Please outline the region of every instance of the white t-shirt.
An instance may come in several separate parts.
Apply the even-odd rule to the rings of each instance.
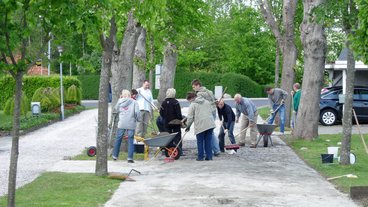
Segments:
[[[150,89],[145,89],[142,87],[137,89],[138,93],[137,99],[136,100],[138,104],[139,108],[139,110],[143,110],[151,112],[152,109],[151,104],[153,105],[153,100],[152,91],[151,93]],[[142,97],[143,96],[145,97]]]

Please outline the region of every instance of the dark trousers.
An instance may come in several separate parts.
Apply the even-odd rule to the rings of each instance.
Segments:
[[[196,135],[197,141],[198,158],[199,160],[203,160],[204,158],[204,152],[205,150],[207,160],[212,160],[212,142],[211,144],[212,138],[213,128],[211,129],[209,129]]]

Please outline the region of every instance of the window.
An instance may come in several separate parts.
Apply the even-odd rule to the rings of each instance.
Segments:
[[[324,94],[323,93],[321,98],[326,99],[338,99],[338,94],[342,93],[341,92],[341,90],[337,90],[329,92],[328,92]]]
[[[360,95],[362,100],[368,101],[368,90],[360,89]]]

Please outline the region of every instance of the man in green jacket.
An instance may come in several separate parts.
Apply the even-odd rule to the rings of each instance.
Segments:
[[[293,118],[292,124],[292,128],[294,128],[295,124],[295,122],[297,115],[299,105],[300,101],[301,92],[300,85],[299,83],[295,83],[294,85],[293,83],[293,90],[291,94],[292,94],[293,98],[293,107],[295,114]]]

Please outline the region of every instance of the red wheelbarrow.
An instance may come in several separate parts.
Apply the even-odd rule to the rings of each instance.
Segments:
[[[261,139],[263,139],[264,147],[268,147],[268,141],[270,140],[271,145],[273,146],[273,145],[272,141],[271,136],[273,132],[276,127],[276,125],[270,124],[257,124],[257,128],[259,133],[259,136],[256,144],[256,148]]]

